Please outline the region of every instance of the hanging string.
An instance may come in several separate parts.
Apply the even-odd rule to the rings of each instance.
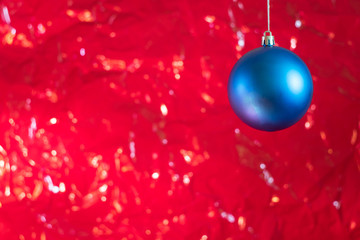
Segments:
[[[274,46],[275,44],[275,39],[271,32],[270,31],[270,0],[267,0],[267,8],[268,26],[268,30],[264,32],[264,36],[261,39],[261,45],[266,46]]]
[[[275,42],[274,37],[271,32],[270,29],[270,0],[267,0],[267,20],[268,22],[267,31],[264,32],[264,36],[262,38],[262,45],[265,46],[271,46],[275,45]]]
[[[270,33],[270,0],[267,0],[268,4],[267,3],[268,17],[268,30]]]

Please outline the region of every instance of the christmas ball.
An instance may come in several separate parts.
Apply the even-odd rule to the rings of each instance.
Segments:
[[[299,121],[306,112],[311,102],[313,91],[313,87],[311,75],[305,63],[294,53],[284,48],[273,46],[264,46],[253,50],[244,55],[235,65],[230,75],[228,85],[228,97],[232,108],[238,117],[246,124],[256,129],[266,131],[275,131],[287,128]]]

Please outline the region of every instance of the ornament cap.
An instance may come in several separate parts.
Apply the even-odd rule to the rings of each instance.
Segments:
[[[262,38],[262,46],[271,46],[275,45],[275,42],[274,37],[271,32],[272,31],[266,31],[265,30],[264,35]]]

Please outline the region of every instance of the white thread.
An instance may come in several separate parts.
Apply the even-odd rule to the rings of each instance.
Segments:
[[[270,0],[267,0],[267,12],[268,26],[268,30],[270,33]]]

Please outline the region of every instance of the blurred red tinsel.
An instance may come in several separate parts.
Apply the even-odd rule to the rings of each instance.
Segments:
[[[266,1],[234,0],[215,1],[209,0],[151,0],[72,0],[64,1],[42,0],[5,0],[1,2],[0,41],[0,240],[110,239],[219,240],[256,239],[267,240],[360,239],[360,150],[359,139],[360,99],[360,41],[360,1],[325,0],[315,1],[293,0],[275,0],[271,2],[272,29],[278,45],[292,50],[306,62],[313,76],[314,94],[312,105],[304,118],[292,128],[274,133],[265,133],[247,127],[232,112],[227,99],[227,79],[234,62],[249,50],[260,46],[261,36],[266,27]]]

